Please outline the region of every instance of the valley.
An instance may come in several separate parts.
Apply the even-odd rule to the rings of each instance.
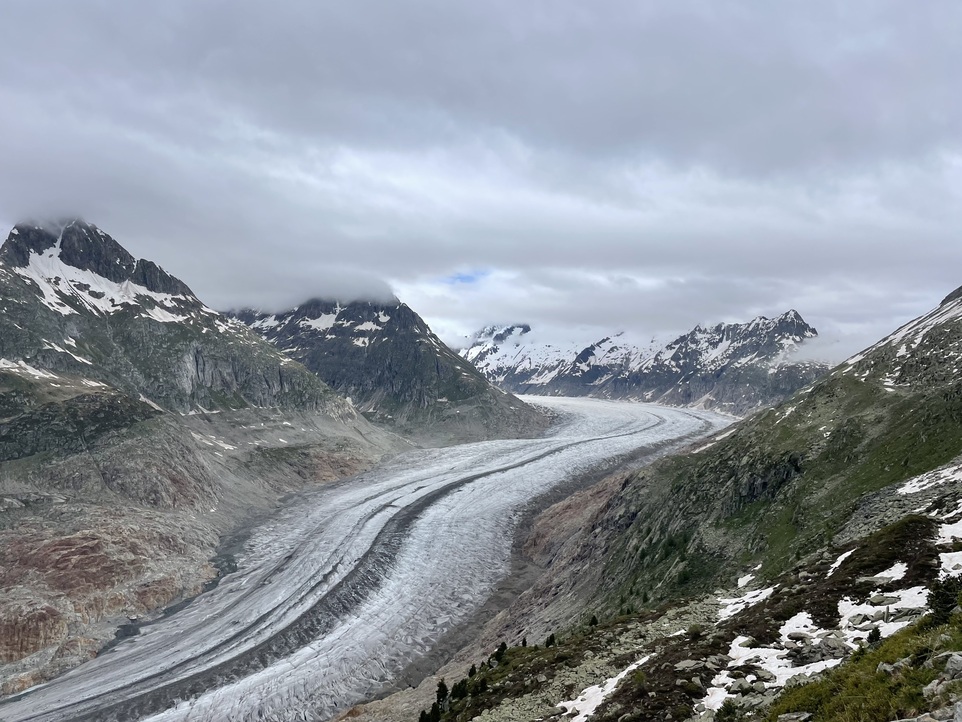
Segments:
[[[31,720],[279,720],[324,719],[379,692],[408,665],[426,654],[442,636],[473,615],[508,571],[517,524],[524,512],[559,485],[627,458],[653,457],[727,425],[731,419],[705,411],[582,399],[539,399],[560,418],[551,434],[540,439],[488,441],[445,448],[409,451],[364,474],[303,492],[251,534],[233,572],[180,611],[141,628],[140,633],[70,673],[0,704],[0,716],[9,722]]]

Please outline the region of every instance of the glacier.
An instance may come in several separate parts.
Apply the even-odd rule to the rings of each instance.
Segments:
[[[444,634],[470,618],[509,571],[513,541],[525,511],[543,495],[578,476],[630,457],[650,458],[728,425],[732,419],[706,411],[613,401],[538,397],[525,400],[548,407],[560,417],[551,435],[539,439],[490,441],[437,449],[412,450],[367,473],[305,492],[251,532],[235,570],[184,608],[153,623],[90,662],[50,682],[0,703],[0,717],[8,722],[82,720],[220,721],[325,719],[378,693],[412,662],[427,654]]]

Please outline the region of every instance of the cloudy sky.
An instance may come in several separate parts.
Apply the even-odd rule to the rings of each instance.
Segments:
[[[841,357],[933,306],[962,282],[962,42],[962,4],[946,0],[839,2],[564,0],[253,2],[246,0],[4,0],[0,7],[0,222],[7,227],[19,219],[80,215],[113,235],[136,255],[155,259],[216,308],[250,305],[273,309],[315,296],[397,293],[452,343],[486,323],[525,321],[553,333],[591,336],[617,327],[654,335],[796,308],[823,333],[823,353]]]

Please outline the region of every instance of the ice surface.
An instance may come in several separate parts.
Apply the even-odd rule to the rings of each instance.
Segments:
[[[410,663],[426,654],[443,634],[471,616],[509,570],[513,536],[527,503],[565,481],[606,461],[672,440],[681,445],[731,422],[710,412],[588,399],[538,398],[535,403],[553,408],[564,419],[553,436],[541,439],[496,441],[408,452],[375,471],[308,492],[253,532],[234,572],[178,613],[153,624],[87,664],[0,707],[0,716],[9,722],[95,718],[113,704],[157,722],[327,719],[350,705],[374,695]],[[192,684],[207,690],[197,697],[188,692]]]

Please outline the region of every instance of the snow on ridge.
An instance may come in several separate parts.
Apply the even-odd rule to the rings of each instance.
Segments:
[[[44,341],[44,348],[52,350],[69,355],[79,362],[88,365],[92,365],[93,362],[53,343],[49,341]],[[76,346],[75,341],[72,345]],[[71,338],[70,341],[74,341]]]
[[[271,315],[256,320],[250,324],[251,328],[258,330],[269,330],[277,327],[281,325],[281,321],[275,315]]]
[[[885,338],[849,359],[841,365],[847,368],[853,367],[873,352],[888,347],[898,346],[896,353],[896,358],[905,358],[922,342],[927,334],[933,329],[950,322],[962,320],[962,297],[939,306],[928,313],[907,323]]]
[[[57,374],[34,367],[28,364],[24,360],[12,361],[4,358],[0,358],[0,370],[3,370],[22,375],[28,375],[34,378],[43,379],[57,379],[61,378]]]
[[[163,322],[183,321],[188,317],[180,315],[175,319],[171,311],[182,311],[185,304],[199,305],[199,301],[192,297],[155,292],[130,281],[115,282],[91,271],[77,268],[63,262],[60,257],[60,238],[55,246],[42,253],[31,252],[27,266],[12,268],[14,272],[37,286],[41,295],[41,303],[67,317],[78,312],[63,301],[63,296],[69,296],[77,299],[92,312],[99,315],[109,315],[128,307],[141,305],[145,298],[154,307],[144,310],[142,315]]]
[[[785,363],[801,342],[816,335],[814,330],[794,331],[779,328],[786,323],[804,323],[795,311],[789,311],[774,319],[759,317],[745,324],[720,324],[707,328],[700,325],[681,337],[655,338],[637,344],[620,332],[591,343],[570,342],[561,344],[540,342],[528,325],[500,327],[490,326],[478,333],[460,355],[473,363],[491,379],[513,378],[513,383],[542,385],[556,378],[568,376],[597,385],[601,382],[592,375],[609,378],[645,373],[659,366],[677,372],[692,365],[713,373],[726,367],[763,363],[776,367]],[[773,359],[757,353],[759,343],[777,346],[777,353]]]

